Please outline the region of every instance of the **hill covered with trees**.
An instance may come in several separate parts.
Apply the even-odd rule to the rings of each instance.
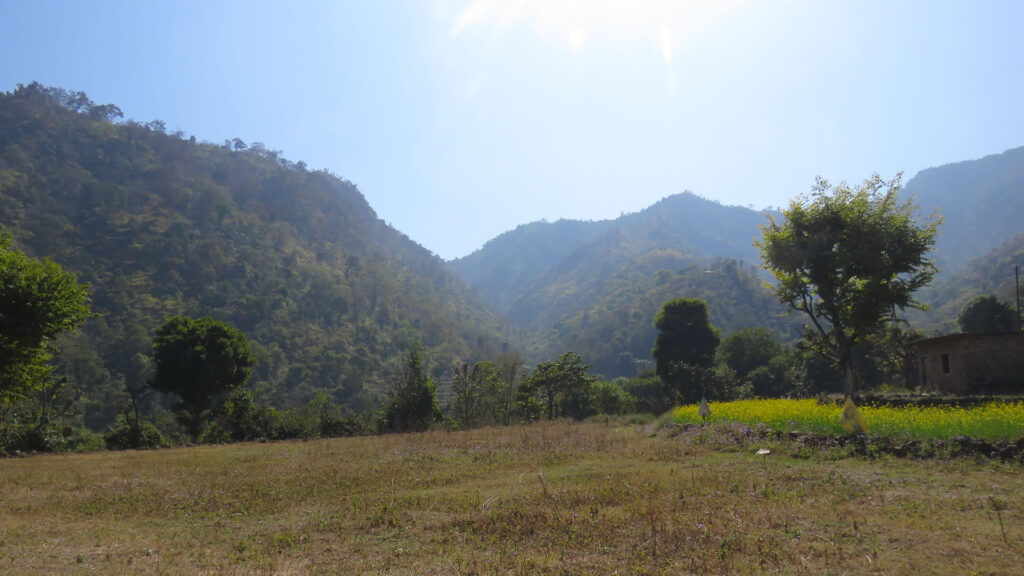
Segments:
[[[258,142],[203,143],[180,132],[168,134],[162,122],[123,121],[117,106],[92,103],[85,94],[31,84],[0,96],[0,226],[28,256],[51,258],[89,286],[94,316],[78,334],[60,337],[59,374],[77,392],[85,423],[96,431],[109,425],[129,401],[138,402],[152,377],[152,333],[172,315],[209,316],[237,327],[251,340],[254,362],[247,390],[259,403],[287,409],[328,401],[357,410],[380,405],[377,398],[395,383],[409,349],[422,350],[425,373],[436,378],[438,395],[450,401],[457,386],[503,391],[508,407],[522,366],[537,366],[569,354],[604,377],[632,377],[653,367],[654,319],[665,302],[682,297],[706,301],[710,321],[724,336],[760,327],[784,345],[797,340],[801,319],[789,316],[765,283],[755,242],[770,214],[710,201],[688,192],[669,197],[640,212],[601,222],[562,221],[528,223],[498,237],[470,256],[446,263],[379,219],[355,185],[325,171],[313,171]],[[920,294],[933,312],[911,316],[912,328],[948,332],[964,302],[984,292],[1011,301],[1012,266],[1021,258],[1021,196],[1012,192],[1024,186],[1024,155],[1019,148],[995,157],[924,171],[905,188],[925,215],[940,207],[945,220],[938,233],[939,265],[963,272],[939,280]],[[473,364],[502,357],[514,359],[502,381],[495,366]],[[964,259],[1003,241],[1002,247],[963,268]]]
[[[52,258],[89,286],[95,314],[78,335],[64,338],[58,363],[65,376],[82,391],[87,423],[98,429],[112,418],[129,387],[141,387],[150,374],[146,359],[154,331],[169,315],[209,315],[236,325],[251,338],[257,360],[250,386],[266,401],[284,407],[304,404],[319,393],[355,409],[373,404],[410,346],[420,339],[443,369],[454,358],[472,359],[501,352],[500,322],[434,255],[380,220],[355,185],[324,171],[312,171],[257,142],[247,145],[238,138],[218,146],[167,132],[162,122],[117,121],[122,115],[115,105],[95,105],[86,95],[32,84],[0,95],[0,226],[12,234],[16,244],[31,256]]]
[[[595,368],[605,375],[630,375],[629,363],[648,362],[653,336],[652,319],[660,303],[653,300],[685,296],[707,298],[712,320],[726,332],[754,325],[769,327],[784,340],[792,339],[795,320],[780,318],[782,309],[756,279],[766,277],[754,244],[770,214],[734,206],[727,206],[687,193],[671,196],[640,212],[605,221],[534,222],[501,235],[469,256],[449,262],[449,266],[503,314],[518,331],[529,357],[548,357],[558,350],[574,349],[595,363]],[[912,199],[922,220],[935,213],[942,217],[933,254],[941,271],[934,284],[924,289],[920,299],[934,307],[929,313],[908,313],[914,326],[932,334],[954,331],[958,309],[971,298],[984,293],[999,293],[1001,298],[1012,301],[1012,264],[1020,260],[1019,247],[1024,217],[1024,147],[984,158],[927,169],[915,176],[900,190],[900,197]],[[732,274],[699,274],[731,266]]]
[[[603,376],[632,376],[651,364],[650,352],[656,335],[653,320],[664,301],[681,296],[707,299],[712,321],[726,333],[754,326],[769,327],[784,339],[795,337],[796,322],[788,317],[758,276],[758,254],[754,242],[767,218],[764,213],[736,206],[725,206],[687,192],[669,197],[640,212],[607,221],[589,222],[574,221],[536,222],[501,235],[470,256],[450,262],[450,266],[481,293],[482,298],[495,303],[521,335],[528,358],[550,358],[569,348],[579,353]]]
[[[990,295],[1016,309],[1016,289],[1015,266],[1019,266],[1024,275],[1024,233],[1020,233],[1006,240],[1003,244],[983,256],[971,260],[958,272],[943,277],[921,291],[921,300],[929,304],[930,309],[910,315],[911,321],[927,332],[938,335],[959,331],[957,317],[964,306],[977,296]]]
[[[935,252],[937,265],[942,273],[954,273],[963,269],[971,260],[979,258],[1001,246],[1013,236],[1024,232],[1024,146],[979,159],[960,162],[922,170],[907,182],[902,191],[904,197],[912,197],[925,215],[934,210],[942,217],[943,223],[939,230]]]

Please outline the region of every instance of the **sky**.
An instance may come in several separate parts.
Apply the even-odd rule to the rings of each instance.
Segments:
[[[641,0],[279,0],[0,0],[0,92],[33,82],[84,92],[97,104],[113,103],[135,121],[163,120],[169,128],[215,144],[238,137],[354,182],[380,217],[444,259],[465,256],[503,232],[540,219],[606,219],[641,210],[667,196],[687,191],[727,204],[759,208],[783,206],[812,188],[816,176],[856,183],[877,172],[887,179],[903,170],[905,182],[921,169],[986,156],[1024,145],[1024,2],[983,0],[675,1]]]

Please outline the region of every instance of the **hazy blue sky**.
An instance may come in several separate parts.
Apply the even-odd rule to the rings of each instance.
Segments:
[[[97,103],[115,103],[135,121],[164,120],[168,127],[214,143],[239,136],[355,182],[381,217],[443,258],[462,256],[515,225],[545,218],[604,219],[640,209],[684,189],[729,205],[777,206],[810,189],[816,175],[856,182],[877,171],[885,177],[1000,152],[1024,144],[1024,2],[966,1],[606,1],[582,0],[294,1],[142,0],[108,1],[0,0],[0,91],[33,81],[85,92]]]

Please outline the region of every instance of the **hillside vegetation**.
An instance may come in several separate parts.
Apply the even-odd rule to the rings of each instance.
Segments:
[[[1024,275],[1024,232],[1009,238],[1001,245],[983,256],[973,259],[957,272],[943,277],[921,290],[921,299],[930,305],[930,310],[910,314],[911,321],[922,329],[935,334],[942,334],[959,331],[957,318],[963,306],[979,295],[991,295],[1015,309],[1016,303],[1016,288],[1015,267],[1019,267]]]
[[[67,377],[83,391],[87,423],[98,428],[109,422],[124,397],[124,385],[141,386],[147,375],[145,364],[136,359],[149,353],[152,330],[172,314],[211,315],[239,327],[253,340],[258,360],[251,386],[266,400],[283,407],[305,404],[318,392],[355,409],[373,404],[405,351],[418,339],[437,357],[439,371],[453,358],[490,354],[500,350],[499,321],[446,268],[441,260],[380,220],[355,185],[323,171],[311,171],[256,142],[248,145],[237,139],[217,146],[166,132],[162,123],[113,122],[121,112],[111,105],[94,105],[85,95],[33,85],[0,95],[0,223],[30,255],[55,259],[90,287],[95,317],[78,336],[65,339],[59,364]]]
[[[51,258],[89,286],[94,316],[81,331],[58,339],[57,371],[26,410],[5,416],[21,429],[39,431],[49,411],[66,402],[62,420],[99,432],[126,421],[129,408],[168,431],[170,401],[150,393],[152,332],[172,315],[209,316],[237,327],[250,339],[256,362],[244,390],[230,400],[218,397],[216,408],[230,411],[237,429],[270,410],[297,410],[336,434],[378,430],[382,394],[396,391],[408,350],[423,350],[424,381],[435,387],[439,403],[430,423],[508,422],[529,413],[532,399],[516,391],[534,367],[563,356],[606,380],[638,377],[633,383],[605,382],[577,398],[587,413],[665,409],[663,385],[650,375],[655,317],[666,301],[684,297],[705,300],[711,322],[724,336],[739,335],[739,343],[769,342],[762,364],[739,369],[720,360],[712,375],[724,398],[754,394],[813,393],[831,389],[834,371],[792,347],[804,319],[790,316],[765,283],[754,243],[771,214],[714,202],[687,192],[671,196],[640,212],[601,222],[558,221],[526,224],[495,239],[468,257],[446,263],[380,220],[355,185],[325,171],[313,171],[258,142],[202,143],[179,132],[168,134],[163,122],[123,121],[116,105],[95,105],[86,95],[34,84],[0,95],[0,225],[30,257]],[[947,332],[964,302],[986,291],[1012,302],[1011,267],[1021,256],[1020,199],[1009,191],[1024,184],[1024,155],[1014,149],[1000,156],[926,171],[906,186],[925,214],[940,203],[947,220],[939,230],[939,255],[954,269],[964,256],[947,245],[980,247],[1013,230],[1019,233],[996,250],[921,292],[920,300],[933,305],[930,313],[910,316],[911,328],[928,333]],[[860,353],[866,383],[902,385],[913,381],[906,349],[878,343]],[[280,414],[274,426],[252,426],[266,437],[285,438],[314,434]],[[495,413],[476,421],[471,406],[486,406]],[[993,222],[963,218],[974,209]],[[879,358],[890,364],[883,374],[873,366]],[[970,195],[970,207],[956,203]]]
[[[949,273],[959,272],[969,261],[980,257],[999,247],[1011,237],[1024,231],[1024,146],[975,160],[960,162],[922,170],[907,182],[903,190],[905,196],[914,198],[925,215],[935,210],[944,218],[936,244],[936,259],[940,270]]]

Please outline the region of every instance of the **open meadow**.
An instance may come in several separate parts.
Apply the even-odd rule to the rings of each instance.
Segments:
[[[625,422],[557,422],[505,428],[294,442],[191,447],[150,451],[37,456],[0,460],[0,574],[83,574],[742,574],[1024,574],[1024,472],[1020,464],[974,457],[916,460],[884,456],[873,459],[807,451],[779,438],[754,436],[744,442],[723,441],[713,425],[672,434]]]

